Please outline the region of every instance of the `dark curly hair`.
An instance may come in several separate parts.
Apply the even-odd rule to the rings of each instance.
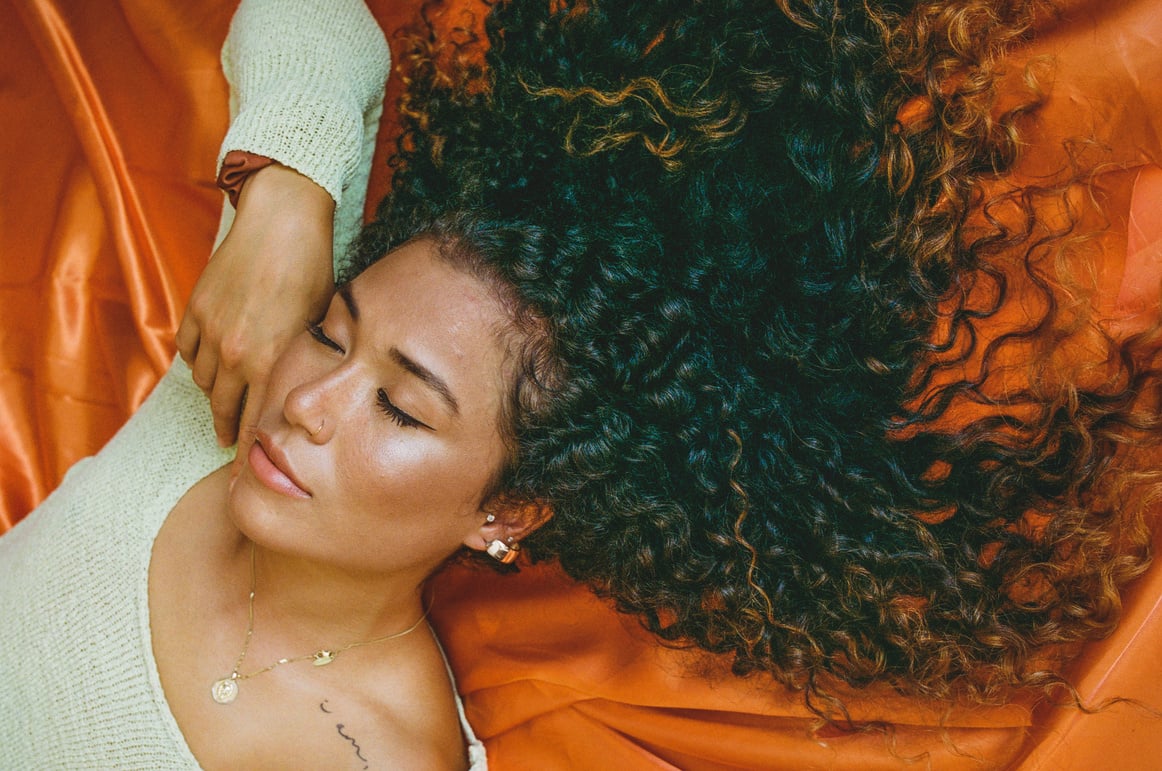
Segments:
[[[1071,212],[1086,171],[1076,166],[1034,188],[1010,186],[1003,174],[1018,157],[1020,125],[1038,106],[1035,84],[1003,110],[997,97],[1003,57],[1051,7],[1022,0],[555,0],[517,1],[461,15],[427,2],[424,22],[406,37],[404,119],[391,190],[359,244],[363,264],[458,212],[473,212],[467,242],[548,322],[551,354],[563,374],[545,401],[514,416],[517,451],[504,483],[512,496],[547,501],[555,517],[525,543],[537,558],[552,558],[664,640],[732,655],[736,674],[765,671],[813,699],[832,686],[888,682],[904,693],[992,702],[1028,686],[1047,694],[1065,685],[1060,664],[1078,642],[1106,635],[1118,619],[1120,586],[1143,570],[1148,558],[1143,513],[1156,480],[1133,453],[1157,435],[1156,334],[1116,341],[1102,331],[1070,272],[1087,259],[1086,238]]]

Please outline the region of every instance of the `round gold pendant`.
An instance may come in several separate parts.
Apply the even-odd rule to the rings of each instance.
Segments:
[[[223,678],[215,682],[211,689],[211,696],[216,703],[223,704],[228,704],[234,701],[238,694],[238,685],[236,680],[232,678]]]
[[[320,650],[314,654],[313,665],[316,666],[323,666],[331,663],[334,659],[335,655],[332,651],[324,650]]]

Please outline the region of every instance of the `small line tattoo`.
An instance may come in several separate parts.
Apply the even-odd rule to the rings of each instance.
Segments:
[[[324,700],[319,706],[324,713],[331,714],[333,712],[326,707],[327,701],[328,700]]]
[[[367,764],[368,763],[367,759],[363,756],[360,746],[352,736],[350,736],[344,732],[345,725],[341,723],[335,725],[340,736],[352,744],[355,750],[355,753],[358,759]],[[366,769],[370,767],[366,765],[363,768]]]

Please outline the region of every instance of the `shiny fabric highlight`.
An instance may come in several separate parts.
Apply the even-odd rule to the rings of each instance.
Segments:
[[[148,393],[173,356],[173,330],[211,245],[221,197],[212,186],[217,140],[226,127],[226,89],[217,60],[232,10],[229,4],[203,2],[169,6],[137,0],[120,3],[21,2],[0,4],[0,76],[5,124],[0,152],[5,197],[0,212],[0,247],[4,268],[0,284],[0,426],[8,440],[0,448],[3,497],[0,524],[9,528],[51,490],[74,461],[97,450]]]

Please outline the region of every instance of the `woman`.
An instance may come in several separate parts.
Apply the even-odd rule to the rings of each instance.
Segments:
[[[762,9],[754,27],[713,22],[637,6],[563,14],[541,26],[542,9],[513,7],[497,26],[490,113],[471,99],[487,90],[436,91],[432,114],[465,116],[465,102],[481,119],[416,125],[461,126],[417,148],[419,173],[404,182],[389,214],[441,207],[437,194],[462,195],[525,216],[550,255],[532,275],[564,324],[571,358],[589,363],[587,386],[570,393],[579,421],[540,436],[559,464],[574,464],[574,483],[553,506],[569,515],[541,546],[666,635],[732,651],[741,668],[762,668],[812,696],[836,694],[827,677],[852,685],[885,681],[907,692],[956,693],[987,701],[992,686],[1030,685],[1027,646],[1108,630],[1118,585],[1142,566],[1135,510],[1105,515],[1095,479],[1116,480],[1118,471],[1099,461],[1150,437],[1118,431],[1149,429],[1153,410],[1133,399],[1138,384],[1149,386],[1149,339],[1128,346],[1097,336],[1097,350],[1131,352],[1104,383],[1055,382],[999,384],[972,354],[948,342],[977,338],[1060,342],[1088,321],[1041,309],[1013,321],[989,300],[1000,280],[1030,280],[1007,298],[1027,297],[1046,281],[1045,261],[1021,248],[1041,237],[1001,226],[977,240],[965,209],[1012,146],[991,132],[989,95],[996,53],[1032,21],[1003,5],[968,4],[945,16],[938,4],[917,4],[902,16],[871,6],[824,18],[798,8]],[[1045,567],[1071,594],[1058,598],[1023,580]],[[983,415],[947,409],[957,399],[1003,409]],[[1053,537],[1028,513],[1030,501],[1050,509]],[[996,38],[982,30],[994,11],[1008,22]],[[553,52],[598,50],[587,64]],[[1016,244],[1018,260],[1009,264],[993,245]],[[565,540],[581,522],[589,528],[578,545]],[[1039,624],[1063,612],[1070,628]],[[1031,416],[1003,412],[1010,405],[1034,406]],[[1079,543],[1096,561],[1069,559]],[[619,79],[641,67],[655,79]],[[750,186],[747,170],[770,184]],[[576,45],[616,39],[618,46]]]
[[[731,4],[502,4],[490,16],[485,75],[430,58],[423,36],[413,52],[408,167],[381,213],[380,230],[445,205],[478,207],[525,220],[547,255],[531,277],[581,389],[566,394],[572,421],[526,428],[550,472],[575,474],[566,495],[549,498],[556,517],[527,544],[637,617],[663,639],[721,654],[737,674],[759,673],[806,695],[808,708],[835,721],[866,686],[978,705],[1071,692],[1065,664],[1082,643],[1113,630],[1124,586],[1146,567],[1157,439],[1157,296],[1104,259],[1102,208],[1079,206],[1086,196],[1122,201],[1151,176],[1093,175],[1155,146],[1102,148],[1106,134],[1080,135],[1091,153],[1062,158],[1063,131],[1022,155],[1018,138],[1036,115],[1064,126],[1061,92],[1048,99],[1050,34],[1017,58],[1010,51],[1050,24],[1049,7],[999,2],[821,5],[738,2]]]
[[[364,764],[415,767],[483,767],[483,751],[462,719],[441,652],[425,620],[423,584],[461,546],[508,562],[523,537],[547,515],[537,500],[517,500],[508,487],[518,455],[512,432],[522,413],[544,403],[539,384],[555,379],[544,323],[483,260],[479,248],[491,235],[445,221],[418,234],[340,289],[324,317],[296,338],[277,361],[257,419],[256,440],[235,474],[212,444],[206,423],[190,406],[188,374],[176,367],[133,422],[100,455],[79,465],[42,508],[0,541],[0,563],[8,576],[0,597],[5,622],[2,766],[85,764],[344,767]]]

